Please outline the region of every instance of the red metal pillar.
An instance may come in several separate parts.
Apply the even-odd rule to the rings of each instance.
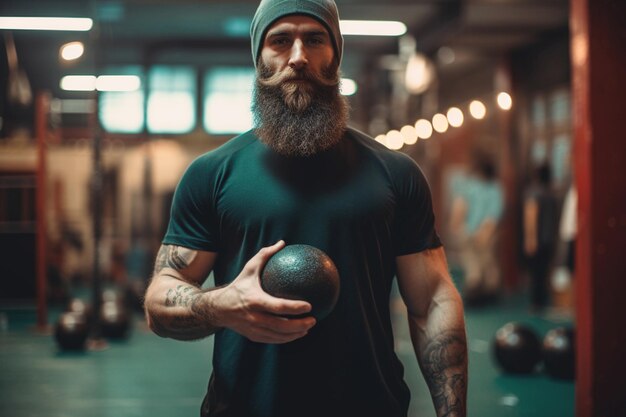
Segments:
[[[626,372],[626,362],[623,358],[626,341],[626,311],[623,306],[626,292],[626,141],[624,137],[626,86],[626,54],[624,47],[626,40],[626,2],[619,0],[571,0],[571,43],[576,186],[578,193],[578,225],[575,284],[576,288],[577,352],[576,416],[581,417],[626,416],[626,397],[623,393],[623,376]]]
[[[503,278],[502,282],[505,289],[512,289],[518,287],[520,282],[519,273],[518,255],[520,238],[518,232],[519,204],[517,173],[517,165],[515,161],[512,128],[512,118],[513,110],[503,110],[498,108],[497,126],[499,157],[499,174],[504,193],[505,210],[501,225],[500,248],[501,269]],[[511,95],[513,99],[513,106],[516,105],[513,90],[513,80],[509,59],[503,59],[496,70],[494,84],[494,99],[501,92],[505,92]]]

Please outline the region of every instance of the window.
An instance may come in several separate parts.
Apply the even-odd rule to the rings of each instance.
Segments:
[[[254,79],[254,68],[247,68],[217,67],[207,72],[204,81],[204,127],[210,134],[229,134],[245,132],[253,127],[253,118],[251,110]]]
[[[104,91],[99,93],[99,119],[102,126],[107,132],[122,133],[139,133],[143,129],[144,113],[144,93],[143,87],[135,91],[125,91],[121,92],[113,91]],[[123,68],[109,68],[106,72],[107,75],[137,75],[141,77],[141,72],[139,68],[135,67],[125,67]]]
[[[147,125],[149,133],[168,133],[172,134],[189,132],[194,128],[196,121],[195,99],[197,90],[195,73],[193,69],[188,67],[173,67],[157,66],[150,69],[149,84],[150,91],[147,106]]]

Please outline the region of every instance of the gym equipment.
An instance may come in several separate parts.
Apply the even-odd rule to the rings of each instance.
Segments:
[[[318,320],[326,317],[333,309],[338,299],[340,288],[340,278],[336,267],[330,257],[320,249],[308,245],[298,244],[287,246],[272,256],[267,263],[261,275],[261,285],[264,291],[276,297],[298,300],[305,300],[312,305],[312,315]]]
[[[55,339],[59,347],[63,350],[83,350],[85,347],[89,332],[89,327],[85,315],[74,312],[66,312],[61,314],[56,324],[54,333]]]
[[[506,324],[497,331],[493,343],[493,352],[497,363],[504,372],[514,374],[527,374],[533,372],[536,366],[541,361],[541,343],[539,338],[531,328],[521,323],[512,322]]]
[[[131,325],[131,319],[127,310],[123,304],[116,301],[106,301],[102,303],[100,311],[99,322],[101,333],[105,338],[116,339],[124,339],[128,336]]]
[[[575,375],[575,333],[573,328],[569,327],[558,327],[547,332],[543,340],[542,353],[545,372],[552,377],[559,379],[574,379]]]
[[[82,299],[78,298],[72,298],[68,303],[65,309],[65,312],[72,312],[84,316],[86,321],[88,325],[91,325],[93,318],[93,310],[90,304]]]

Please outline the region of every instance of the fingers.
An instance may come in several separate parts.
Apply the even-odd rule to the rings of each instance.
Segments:
[[[311,304],[302,300],[293,300],[274,297],[264,292],[262,296],[258,299],[256,308],[260,310],[268,312],[278,316],[293,316],[305,314],[310,312],[312,308]]]
[[[271,246],[265,247],[260,250],[251,260],[255,260],[255,263],[259,264],[260,268],[263,268],[264,266],[271,257],[285,246],[285,242],[283,240],[279,240],[278,242]]]
[[[244,268],[250,274],[259,274],[264,267],[267,262],[273,255],[279,251],[285,246],[285,242],[282,240],[280,240],[272,246],[264,247],[247,262]]]
[[[259,250],[259,254],[261,257],[263,262],[263,266],[269,259],[269,258],[279,251],[285,246],[285,242],[282,240],[280,240],[271,246],[262,248],[260,252]]]
[[[308,317],[296,319],[291,319],[263,314],[259,314],[254,319],[254,325],[246,331],[242,333],[252,341],[266,343],[285,343],[296,340],[307,335],[309,330],[315,325],[315,319],[312,317]]]

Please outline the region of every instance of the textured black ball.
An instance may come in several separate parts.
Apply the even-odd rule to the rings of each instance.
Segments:
[[[124,304],[113,301],[107,301],[102,304],[100,312],[100,326],[102,334],[104,337],[112,339],[124,339],[128,336],[131,326],[131,318]]]
[[[321,319],[327,316],[333,309],[338,299],[340,288],[340,278],[336,267],[331,259],[327,254],[312,246],[299,244],[287,246],[272,256],[265,266],[261,276],[261,285],[264,291],[276,297],[308,301],[312,306],[312,315],[317,319]]]
[[[66,312],[61,314],[56,324],[54,334],[55,339],[59,347],[63,350],[81,350],[85,349],[86,341],[88,337],[89,331],[88,323],[85,315],[74,312]]]
[[[547,374],[555,378],[562,379],[574,379],[575,375],[575,334],[573,328],[560,327],[551,330],[547,332],[544,338],[542,351],[544,364],[544,368]]]
[[[497,331],[493,344],[493,351],[496,361],[503,371],[514,374],[525,374],[533,372],[533,371],[541,359],[541,343],[539,338],[532,329],[522,324],[513,322],[505,325]]]

